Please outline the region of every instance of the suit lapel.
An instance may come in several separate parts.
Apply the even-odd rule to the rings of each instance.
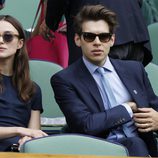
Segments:
[[[79,78],[81,82],[86,86],[89,91],[90,94],[94,99],[97,103],[98,107],[101,111],[104,111],[105,110],[104,107],[102,99],[96,83],[94,79],[87,68],[86,67],[82,60],[80,60],[79,67],[80,68],[78,72]]]
[[[111,61],[118,75],[123,83],[127,89],[128,91],[131,95],[134,100],[139,106],[140,108],[141,106],[143,101],[142,96],[142,90],[138,89],[138,84],[134,79],[132,75],[131,77],[131,71],[132,70],[128,71],[128,67],[121,64],[123,62],[119,62],[116,60],[111,59]]]

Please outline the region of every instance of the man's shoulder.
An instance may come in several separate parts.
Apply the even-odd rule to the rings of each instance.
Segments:
[[[110,59],[113,64],[117,64],[121,66],[121,65],[126,66],[126,65],[129,66],[139,65],[143,66],[143,65],[140,61],[132,60],[128,60],[114,59],[110,58]]]
[[[83,65],[81,60],[77,60],[77,61],[73,63],[66,68],[65,68],[62,70],[56,73],[55,75],[64,76],[62,77],[71,76],[77,75],[82,68],[81,68]]]

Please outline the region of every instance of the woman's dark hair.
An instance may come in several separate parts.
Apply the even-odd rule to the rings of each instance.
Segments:
[[[26,47],[26,40],[24,30],[22,26],[18,20],[17,20],[13,17],[9,15],[0,15],[0,21],[6,21],[13,25],[15,27],[19,34],[19,39],[22,39],[24,44],[23,44],[22,48],[18,49],[16,53],[14,58],[13,69],[13,73],[12,80],[13,84],[17,90],[18,91],[18,95],[20,99],[26,102],[27,101],[31,98],[34,93],[35,89],[35,87],[33,83],[30,78],[29,67],[29,61],[27,52]],[[4,87],[3,86],[3,79],[1,73],[0,74],[0,92],[2,92]]]

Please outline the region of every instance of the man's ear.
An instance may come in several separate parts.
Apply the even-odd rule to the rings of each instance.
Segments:
[[[110,46],[112,47],[114,45],[115,39],[115,34],[113,34],[110,41]]]
[[[75,34],[74,39],[75,43],[79,48],[81,45],[81,37],[77,34]]]
[[[17,49],[21,49],[23,47],[24,43],[23,39],[20,39],[18,42]]]

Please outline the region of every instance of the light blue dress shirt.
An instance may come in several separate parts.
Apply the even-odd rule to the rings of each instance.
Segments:
[[[128,104],[125,103],[131,101],[132,101],[131,95],[129,93],[127,89],[122,82],[116,72],[114,68],[109,59],[109,57],[107,57],[107,59],[105,63],[102,67],[107,68],[105,69],[111,70],[106,72],[106,75],[109,82],[114,95],[115,96],[117,105],[115,105],[113,106],[121,105],[125,107],[132,119],[133,116],[133,114],[132,110]],[[84,57],[83,58],[84,63],[91,74],[95,80],[97,84],[99,90],[104,104],[105,110],[109,109],[108,108],[107,104],[106,95],[102,87],[102,86],[100,78],[100,74],[97,72],[97,68],[100,66],[95,65],[90,62]],[[111,132],[107,139],[112,140],[116,140],[125,137],[123,130],[119,129],[115,131],[113,131]],[[137,135],[137,133],[134,134]]]

